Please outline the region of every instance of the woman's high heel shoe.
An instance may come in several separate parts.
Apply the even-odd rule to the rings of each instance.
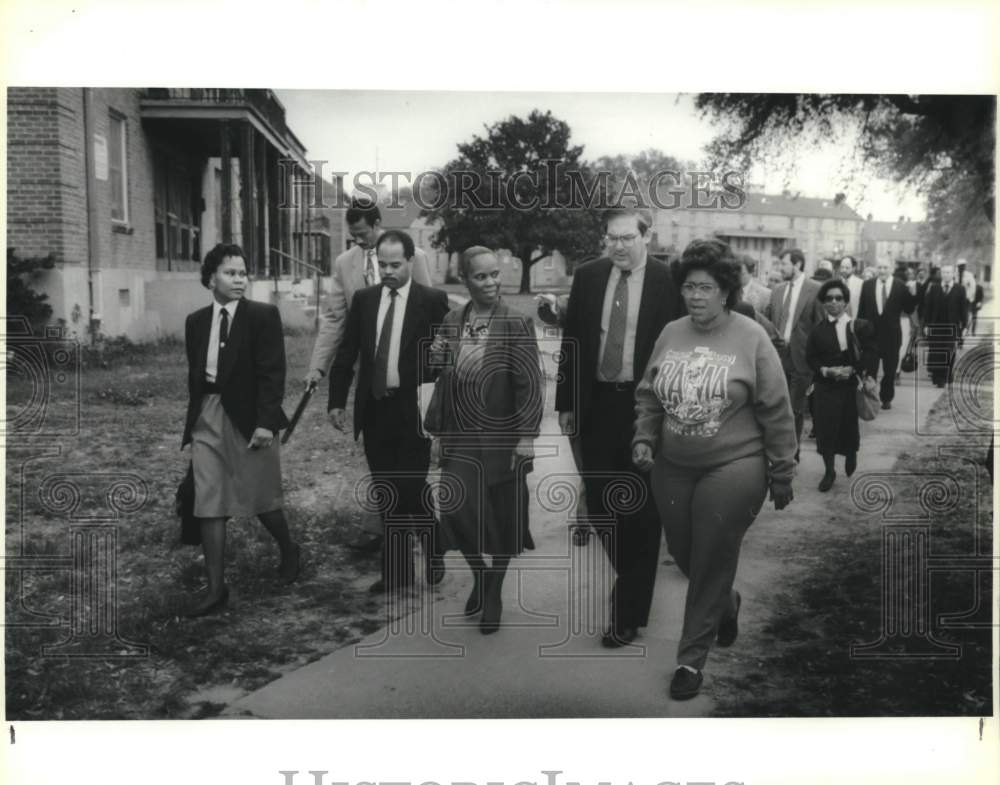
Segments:
[[[474,579],[473,586],[464,608],[464,614],[467,618],[473,616],[481,612],[483,607],[483,596],[482,581],[479,576],[474,574]]]
[[[185,614],[187,618],[198,618],[216,613],[224,609],[228,602],[229,596],[229,592],[228,587],[224,587],[218,598],[212,599],[207,598],[193,607]]]
[[[484,581],[483,593],[484,597],[483,611],[480,623],[480,632],[485,635],[492,634],[498,631],[502,612],[502,603],[501,599],[502,579],[491,572],[487,572]]]

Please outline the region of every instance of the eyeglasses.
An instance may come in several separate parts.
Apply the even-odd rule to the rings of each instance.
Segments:
[[[633,246],[639,236],[638,234],[615,235],[606,234],[603,239],[607,245],[613,246],[620,242],[626,248]]]
[[[704,296],[709,296],[719,290],[718,285],[707,283],[694,284],[690,283],[684,283],[680,288],[683,295],[690,296],[696,293],[700,294]]]
[[[844,297],[841,295],[828,295],[824,298],[824,302],[840,302],[844,301]]]

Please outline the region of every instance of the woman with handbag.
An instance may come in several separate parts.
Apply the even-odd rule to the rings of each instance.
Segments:
[[[233,517],[257,517],[277,542],[281,553],[280,576],[285,583],[292,583],[299,574],[300,547],[291,540],[283,509],[278,431],[289,423],[282,409],[286,368],[282,327],[277,307],[244,299],[248,278],[244,254],[239,246],[219,244],[206,254],[201,270],[202,284],[213,292],[213,303],[188,315],[185,327],[189,397],[182,447],[190,443],[194,493],[193,517],[198,518],[207,574],[207,592],[186,614],[190,617],[203,616],[224,609],[230,595],[224,579],[226,521]]]
[[[824,493],[832,487],[836,476],[834,467],[835,455],[845,455],[844,469],[848,478],[855,472],[860,441],[858,398],[859,384],[866,377],[873,377],[878,367],[878,355],[872,326],[868,321],[850,319],[847,310],[850,294],[848,287],[840,278],[824,282],[817,295],[828,317],[813,329],[807,340],[806,359],[814,374],[814,421],[817,449],[824,461],[825,472],[818,488]]]
[[[458,271],[469,292],[469,303],[448,313],[431,350],[445,365],[436,383],[424,428],[439,438],[436,447],[443,483],[455,482],[463,497],[457,509],[441,511],[441,524],[447,539],[458,544],[473,574],[473,587],[464,610],[468,617],[481,612],[480,629],[483,634],[495,633],[500,627],[502,586],[511,557],[534,547],[528,527],[528,499],[526,475],[532,468],[534,439],[539,435],[545,390],[533,320],[509,308],[500,297],[501,274],[498,259],[490,249],[476,245],[462,253]]]

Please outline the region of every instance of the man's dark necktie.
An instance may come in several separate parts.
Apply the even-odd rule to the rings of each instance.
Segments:
[[[624,347],[628,313],[628,284],[631,271],[622,270],[614,291],[607,338],[600,368],[600,376],[607,381],[614,381],[621,372],[623,364]]]
[[[782,305],[781,316],[781,324],[779,330],[783,336],[784,335],[786,326],[791,316],[789,312],[792,293],[792,283],[788,282],[786,285],[786,290]]]
[[[221,308],[221,320],[219,332],[219,343],[217,359],[217,376],[222,364],[222,359],[228,337],[229,327],[229,314],[227,308]]]
[[[399,293],[394,289],[389,289],[389,306],[384,319],[379,337],[375,358],[375,364],[372,391],[374,398],[379,400],[385,397],[387,389],[387,373],[396,299]]]

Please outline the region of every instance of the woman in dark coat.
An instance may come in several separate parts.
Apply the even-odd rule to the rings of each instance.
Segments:
[[[457,509],[442,511],[441,524],[447,539],[457,543],[472,570],[474,585],[465,607],[467,617],[481,612],[480,629],[484,635],[498,631],[502,609],[501,590],[510,559],[533,545],[528,527],[528,497],[526,477],[532,466],[534,440],[539,434],[545,391],[533,320],[509,308],[500,298],[500,268],[496,255],[488,248],[476,246],[463,252],[458,269],[470,295],[469,303],[448,313],[432,349],[446,360],[446,368],[438,380],[436,394],[444,393],[440,421],[435,430],[443,482],[453,482],[464,496]]]
[[[182,447],[190,443],[195,489],[194,516],[199,519],[207,576],[207,593],[188,611],[188,617],[203,616],[224,609],[230,595],[224,581],[224,560],[226,525],[228,518],[257,516],[278,543],[281,553],[280,575],[286,584],[295,581],[299,568],[299,546],[292,542],[283,512],[278,431],[289,423],[282,409],[286,368],[282,327],[277,307],[244,299],[248,278],[244,254],[238,245],[219,245],[206,254],[202,267],[202,284],[213,292],[213,303],[189,315],[184,329],[188,364],[189,401]]]
[[[827,318],[813,329],[807,341],[806,359],[814,374],[813,401],[814,411],[813,418],[818,451],[824,459],[825,472],[818,489],[824,492],[831,488],[835,478],[834,461],[837,454],[845,456],[844,472],[849,478],[856,469],[860,435],[856,396],[859,377],[874,375],[878,362],[873,329],[868,321],[850,319],[847,310],[850,294],[847,285],[839,278],[833,278],[823,284],[817,296],[826,311]]]

